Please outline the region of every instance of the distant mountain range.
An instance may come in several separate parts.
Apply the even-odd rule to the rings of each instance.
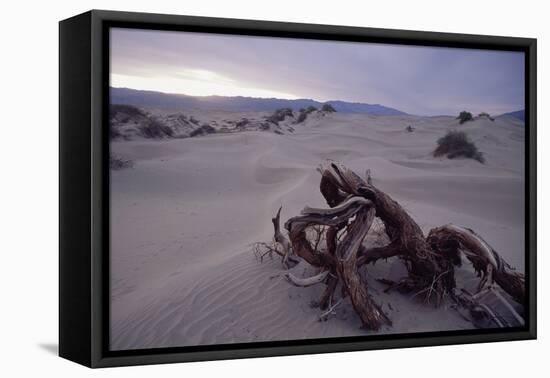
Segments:
[[[124,104],[142,107],[149,107],[173,109],[192,109],[215,110],[242,112],[249,112],[260,111],[271,112],[281,108],[290,108],[295,111],[312,106],[320,108],[324,103],[309,99],[299,99],[293,100],[270,98],[210,96],[200,97],[177,94],[170,94],[159,92],[110,87],[111,104]],[[392,108],[377,104],[356,103],[340,101],[328,101],[338,112],[349,113],[368,113],[374,115],[407,115],[407,113]]]
[[[519,119],[523,121],[525,121],[525,110],[518,110],[520,111],[516,111],[502,114],[502,116],[511,116]]]

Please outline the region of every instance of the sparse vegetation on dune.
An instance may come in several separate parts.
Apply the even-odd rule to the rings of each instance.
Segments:
[[[492,121],[496,120],[494,118],[489,115],[491,114],[484,112],[480,112],[482,113],[479,113],[478,117],[484,117]]]
[[[303,112],[301,112],[298,117],[296,121],[296,123],[301,123],[305,121],[307,117],[307,113]]]
[[[332,113],[333,112],[337,112],[335,108],[330,104],[329,103],[325,103],[321,108],[321,111]]]
[[[268,122],[269,121],[273,123],[277,124],[282,121],[287,117],[294,117],[294,115],[291,108],[281,108],[281,109],[277,109],[273,114],[266,118]]]
[[[154,139],[161,139],[184,138],[202,136],[215,133],[228,133],[252,131],[265,131],[283,135],[285,131],[294,132],[293,128],[288,125],[289,121],[294,121],[294,114],[291,108],[284,108],[278,109],[269,116],[261,116],[257,118],[242,117],[232,120],[225,119],[219,124],[215,119],[208,122],[201,122],[193,116],[187,116],[182,113],[165,114],[161,112],[148,112],[132,106],[122,105],[111,106],[110,135],[110,140],[132,140],[137,138]]]
[[[204,124],[200,127],[192,131],[189,136],[192,137],[201,136],[216,133],[216,129],[213,127],[207,124]]]
[[[174,133],[172,129],[157,119],[138,108],[130,105],[118,104],[112,104],[110,107],[110,138],[113,139],[124,137],[119,130],[119,126],[131,122],[133,122],[141,135],[145,138],[157,138],[172,137]]]
[[[308,115],[313,112],[318,110],[317,108],[313,106],[308,106],[310,107],[300,109],[300,113],[296,121],[296,123],[300,123],[304,122],[307,118]]]
[[[239,128],[243,128],[251,122],[246,118],[243,118],[235,124],[235,127]]]
[[[173,137],[173,130],[159,121],[153,118],[148,118],[148,122],[140,126],[140,130],[145,138],[156,138]]]
[[[469,138],[465,132],[459,131],[451,131],[437,141],[438,146],[433,153],[433,157],[445,156],[450,159],[461,157],[473,159],[481,163],[485,163],[483,153],[479,151],[477,147]]]
[[[116,117],[121,115],[124,117],[128,118],[132,116],[143,116],[145,115],[143,111],[142,111],[138,108],[130,105],[120,104],[111,104],[110,108],[109,117],[110,119],[114,119]]]
[[[471,121],[473,120],[473,116],[472,113],[466,111],[462,111],[457,118],[458,119],[461,121],[458,123],[462,124],[466,122]]]

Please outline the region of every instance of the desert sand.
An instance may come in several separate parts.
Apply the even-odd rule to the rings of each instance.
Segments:
[[[360,174],[370,169],[375,185],[389,194],[405,208],[426,232],[432,227],[452,223],[474,229],[519,271],[524,272],[524,123],[511,117],[498,117],[494,122],[483,118],[460,125],[454,117],[379,116],[333,113],[322,117],[312,117],[284,135],[259,130],[179,139],[115,141],[111,144],[113,152],[134,162],[133,168],[111,172],[111,348],[115,350],[367,335],[375,333],[360,328],[361,323],[347,299],[327,321],[319,321],[320,310],[311,306],[323,290],[323,284],[305,288],[294,287],[283,279],[280,259],[258,261],[250,249],[253,242],[270,242],[273,236],[271,218],[282,204],[282,221],[299,213],[304,206],[327,207],[319,191],[320,176],[315,167],[327,159],[337,160]],[[369,290],[394,322],[376,333],[399,333],[467,329],[474,327],[446,302],[438,308],[397,292],[386,293],[376,278],[398,278],[406,274],[398,260],[391,259],[366,267]],[[485,165],[470,159],[433,158],[437,140],[451,129],[464,130],[485,155]],[[476,286],[477,279],[471,265],[465,260],[458,273],[461,283]],[[293,268],[294,275],[312,274],[302,263]],[[200,120],[208,119],[208,114],[196,114]],[[414,133],[404,130],[409,125],[414,126]]]

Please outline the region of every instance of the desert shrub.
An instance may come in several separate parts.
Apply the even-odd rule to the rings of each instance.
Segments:
[[[330,104],[326,103],[322,105],[321,110],[321,111],[328,112],[336,112],[335,108]]]
[[[263,131],[265,131],[270,129],[270,124],[265,122],[263,122],[259,125],[259,129]]]
[[[173,130],[169,127],[165,125],[157,119],[148,118],[146,122],[140,126],[140,130],[142,134],[145,138],[154,138],[173,137]]]
[[[247,118],[243,118],[235,124],[236,127],[241,128],[242,128],[249,124],[250,122]]]
[[[116,126],[129,121],[133,119],[133,123],[137,124],[142,136],[146,138],[155,138],[172,137],[174,133],[172,129],[157,119],[152,117],[140,109],[131,105],[115,104],[110,105],[110,138],[114,139],[122,136]]]
[[[127,116],[143,116],[144,114],[140,109],[134,106],[122,104],[111,104],[110,107],[109,115],[110,119],[113,119],[119,113],[121,113]]]
[[[119,170],[128,168],[132,168],[134,163],[130,160],[127,160],[115,155],[111,155],[110,158],[110,169],[115,170]]]
[[[110,128],[109,133],[110,139],[116,139],[122,137],[122,136],[117,127],[121,123],[125,123],[129,121],[132,117],[142,117],[146,115],[140,110],[136,107],[130,105],[116,104],[111,104],[110,107],[109,112]]]
[[[203,125],[193,131],[189,134],[191,138],[192,137],[200,136],[209,134],[216,133],[216,129],[213,127],[207,124],[203,124]]]
[[[305,112],[301,112],[298,116],[296,122],[297,123],[301,123],[305,121],[307,117],[307,113]]]
[[[171,115],[166,118],[173,120],[172,119],[181,124],[187,124],[190,122],[184,114],[178,114],[176,115]]]
[[[464,111],[462,111],[457,118],[458,119],[461,121],[458,123],[462,124],[468,121],[469,121],[473,120],[473,116],[470,112]]]
[[[483,163],[485,162],[483,155],[477,148],[477,147],[469,138],[465,132],[459,131],[450,131],[444,136],[437,140],[438,146],[433,153],[433,157],[444,156],[450,159],[453,159],[459,157],[463,157],[473,159]]]
[[[288,108],[280,108],[282,109],[277,109],[273,114],[266,118],[269,121],[273,123],[277,124],[282,121],[288,116],[293,117],[293,114],[292,109]]]
[[[309,114],[315,111],[317,111],[317,108],[313,106],[310,106],[305,109],[301,109],[296,121],[296,123],[300,123],[304,122]]]
[[[479,113],[478,117],[485,117],[492,121],[496,120],[494,118],[489,115],[491,114],[484,112],[480,112],[482,113]]]

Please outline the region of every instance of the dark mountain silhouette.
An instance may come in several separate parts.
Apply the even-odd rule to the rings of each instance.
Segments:
[[[137,90],[125,88],[116,88],[110,87],[111,104],[123,104],[141,107],[149,107],[173,109],[189,109],[220,110],[242,112],[264,111],[271,112],[281,108],[290,108],[295,111],[312,106],[320,108],[324,103],[309,99],[300,99],[292,100],[272,98],[235,97],[213,96],[198,97],[179,94],[169,94],[160,92]],[[377,104],[354,103],[341,101],[328,101],[337,112],[350,113],[368,113],[374,115],[406,115],[406,113],[392,108]]]

